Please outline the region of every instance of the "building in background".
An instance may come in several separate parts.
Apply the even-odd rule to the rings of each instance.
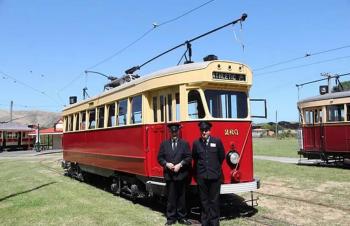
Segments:
[[[41,149],[61,149],[62,147],[62,139],[63,127],[63,123],[62,119],[61,119],[56,122],[52,128],[39,129],[39,133],[40,139],[37,139],[36,137],[38,133],[36,129],[36,131],[32,131],[29,135],[35,138],[35,140],[39,140]]]

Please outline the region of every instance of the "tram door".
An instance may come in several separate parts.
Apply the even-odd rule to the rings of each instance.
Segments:
[[[159,91],[150,94],[151,97],[152,117],[150,121],[153,122],[147,127],[148,151],[148,157],[151,161],[148,161],[148,169],[150,169],[150,176],[163,177],[163,169],[158,163],[157,159],[160,145],[164,140],[169,139],[169,135],[167,127],[168,123],[172,122],[177,119],[176,115],[178,106],[178,93],[171,89]]]
[[[318,150],[322,150],[323,148],[323,131],[322,116],[322,108],[318,108],[313,110],[314,114],[314,124],[313,128],[314,138],[314,149]]]
[[[319,109],[308,109],[304,111],[305,122],[304,131],[303,129],[304,143],[304,148],[308,151],[319,151],[321,147],[322,148],[323,140],[323,136],[322,115],[322,110],[321,108]]]
[[[18,140],[18,146],[19,148],[22,144],[21,140],[22,142],[22,133],[21,132],[17,132],[16,136]]]

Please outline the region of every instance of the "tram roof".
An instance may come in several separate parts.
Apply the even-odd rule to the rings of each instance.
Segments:
[[[333,99],[337,99],[341,98],[350,97],[350,91],[342,91],[344,92],[339,92],[329,93],[322,95],[320,95],[316,96],[307,98],[302,100],[298,102],[298,106],[300,104],[312,102],[317,101]]]
[[[7,122],[9,123],[0,123],[0,131],[31,131],[34,129],[32,129],[27,126],[17,123],[11,122]]]
[[[93,100],[98,99],[123,90],[136,85],[140,84],[149,80],[161,77],[179,73],[187,72],[204,69],[208,67],[209,64],[216,63],[230,63],[239,65],[243,66],[249,70],[250,71],[252,70],[245,64],[237,62],[224,60],[213,60],[215,61],[194,62],[196,63],[185,64],[171,67],[159,70],[143,76],[139,78],[123,84],[117,87],[111,89],[93,97],[91,97],[87,99],[68,106],[62,110],[64,111],[80,105],[86,103],[87,103]]]

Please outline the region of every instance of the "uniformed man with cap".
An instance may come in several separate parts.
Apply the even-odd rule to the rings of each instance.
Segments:
[[[198,186],[202,209],[201,214],[201,224],[204,226],[218,226],[220,214],[219,202],[222,172],[220,168],[225,157],[225,153],[223,145],[220,139],[210,136],[210,130],[213,124],[203,121],[198,124],[200,131],[200,138],[194,141],[192,149],[192,153],[194,162],[194,166],[196,173],[196,178]]]
[[[171,134],[171,138],[168,140],[166,140],[161,143],[158,155],[158,161],[160,165],[164,167],[164,177],[166,182],[167,194],[168,196],[166,212],[167,221],[165,225],[170,225],[175,224],[177,220],[181,224],[189,225],[192,223],[186,219],[187,214],[186,205],[186,188],[189,181],[188,176],[192,161],[192,158],[190,150],[189,145],[185,140],[179,138],[179,134],[180,124],[176,123],[172,123],[168,125]]]

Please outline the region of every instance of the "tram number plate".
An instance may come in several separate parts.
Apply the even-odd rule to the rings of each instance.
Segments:
[[[223,72],[217,72],[215,70],[212,74],[212,78],[214,79],[225,80],[231,80],[242,81],[246,81],[246,76],[243,74],[239,74]]]
[[[224,129],[224,135],[226,136],[230,136],[239,135],[239,130],[237,129]]]

